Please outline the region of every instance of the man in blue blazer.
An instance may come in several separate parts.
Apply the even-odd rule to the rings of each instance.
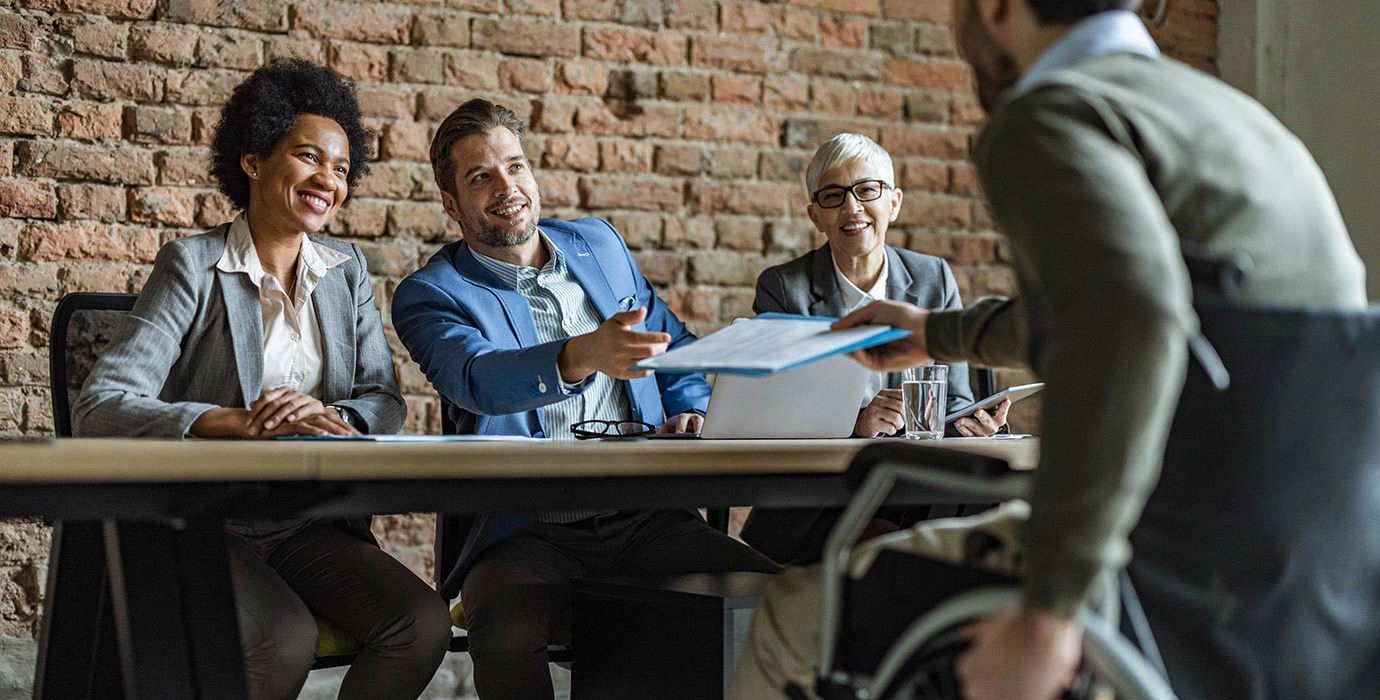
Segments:
[[[522,146],[524,124],[508,109],[477,99],[463,104],[439,126],[431,146],[431,161],[446,213],[459,224],[465,239],[446,246],[396,288],[392,309],[394,325],[411,355],[447,402],[460,432],[569,439],[576,424],[638,422],[666,432],[698,431],[710,392],[703,375],[660,375],[628,369],[638,361],[695,339],[644,279],[617,231],[604,220],[589,218],[567,222],[540,218],[540,195]],[[726,570],[776,571],[772,561],[710,527],[693,511],[650,512],[579,510],[535,513],[529,516],[481,516],[468,521],[458,565],[442,574],[441,593],[464,599],[477,691],[482,698],[552,698],[545,646],[569,624],[569,580],[594,575],[657,575]]]

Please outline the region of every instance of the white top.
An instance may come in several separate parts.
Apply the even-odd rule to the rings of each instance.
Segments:
[[[877,280],[868,291],[861,290],[844,274],[831,254],[830,258],[833,265],[837,282],[841,291],[842,305],[846,313],[850,313],[875,301],[886,300],[886,292],[889,274],[889,257],[883,254],[883,265]],[[870,371],[868,387],[862,398],[862,407],[867,406],[887,385],[887,373]]]
[[[295,299],[289,299],[286,291],[276,278],[266,272],[260,263],[245,215],[241,214],[232,222],[227,237],[225,250],[216,266],[220,271],[245,274],[258,290],[264,331],[263,366],[261,392],[284,386],[318,398],[323,368],[323,349],[319,323],[311,296],[316,285],[329,269],[349,260],[350,256],[331,249],[316,246],[304,235],[299,253]]]

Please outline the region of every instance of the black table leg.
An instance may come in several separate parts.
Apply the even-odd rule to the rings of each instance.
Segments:
[[[223,533],[219,525],[178,528],[162,524],[105,522],[106,554],[109,561],[114,618],[120,642],[120,655],[126,698],[183,698],[243,700],[247,695]]]
[[[120,671],[115,651],[113,621],[108,588],[102,525],[98,522],[59,521],[54,525],[44,611],[38,635],[38,654],[33,697],[37,700],[83,700],[120,697]]]

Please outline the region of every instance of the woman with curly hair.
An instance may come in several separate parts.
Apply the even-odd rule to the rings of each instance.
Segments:
[[[366,170],[372,135],[363,127],[352,85],[327,68],[294,59],[261,67],[236,88],[223,110],[214,138],[211,172],[221,189],[244,212],[216,229],[164,245],[126,324],[100,357],[73,410],[76,435],[265,439],[285,435],[340,435],[397,432],[406,414],[363,256],[357,247],[315,235],[327,225]],[[421,694],[447,650],[452,627],[443,601],[433,590],[376,545],[366,518],[348,520],[232,521],[225,528],[250,696],[256,699],[297,697],[313,662],[318,634],[313,614],[333,621],[364,646],[341,683],[340,698],[408,698]]]

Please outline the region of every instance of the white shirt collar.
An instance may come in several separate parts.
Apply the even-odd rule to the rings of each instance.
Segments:
[[[830,258],[842,296],[843,308],[850,312],[863,305],[874,301],[886,299],[886,292],[889,273],[889,258],[883,249],[883,263],[881,271],[875,283],[866,291],[861,290],[844,274],[831,253]]]
[[[1158,59],[1162,55],[1140,17],[1133,12],[1122,10],[1112,10],[1094,14],[1074,24],[1065,35],[1047,49],[1011,89],[1013,97],[1033,89],[1056,72],[1088,59],[1119,53],[1127,53]]]
[[[225,250],[215,266],[221,271],[245,273],[257,287],[266,273],[259,260],[245,214],[241,213],[233,220],[227,233]],[[350,256],[330,248],[316,246],[308,237],[304,237],[299,254],[299,259],[302,264],[301,274],[309,276],[313,282],[318,281],[330,269],[350,259]]]

